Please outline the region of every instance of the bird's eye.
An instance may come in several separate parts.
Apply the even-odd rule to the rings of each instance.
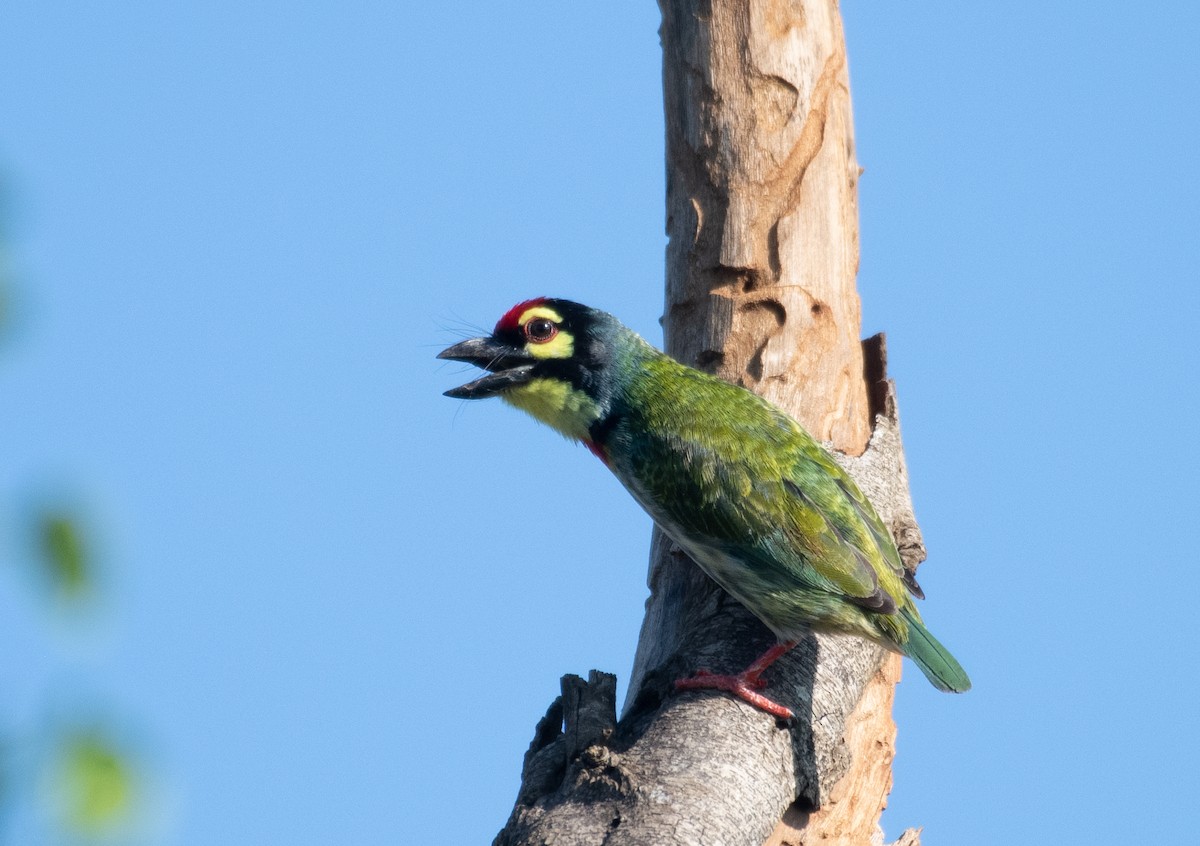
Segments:
[[[558,332],[558,326],[552,321],[546,318],[534,318],[526,323],[524,327],[524,333],[529,340],[538,343],[546,343],[555,337]]]

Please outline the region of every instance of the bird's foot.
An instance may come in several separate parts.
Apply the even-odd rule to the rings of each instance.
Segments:
[[[693,677],[677,680],[674,685],[676,690],[716,689],[730,693],[755,707],[781,719],[788,720],[794,716],[791,710],[757,692],[767,685],[762,675],[768,667],[795,645],[794,640],[772,646],[743,672],[737,675],[717,675],[701,668]]]
[[[765,680],[743,673],[735,676],[727,675],[717,675],[704,670],[691,677],[677,680],[674,684],[676,690],[716,689],[730,693],[757,708],[781,719],[790,719],[793,715],[792,711],[756,691],[765,686]]]

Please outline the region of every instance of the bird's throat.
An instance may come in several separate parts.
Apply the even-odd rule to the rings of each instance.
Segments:
[[[504,392],[502,400],[522,410],[571,439],[587,440],[590,425],[600,418],[602,412],[598,404],[588,394],[574,388],[567,382],[557,379],[537,378],[524,385]]]

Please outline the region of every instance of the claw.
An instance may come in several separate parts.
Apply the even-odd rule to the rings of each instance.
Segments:
[[[757,708],[781,719],[788,720],[794,716],[792,711],[757,692],[766,687],[766,680],[761,677],[768,667],[795,645],[794,640],[774,645],[739,675],[716,675],[707,670],[698,670],[692,677],[677,680],[674,685],[676,690],[716,689],[728,692]]]
[[[715,689],[730,693],[757,708],[781,719],[789,719],[794,716],[791,710],[756,692],[755,688],[765,687],[765,682],[761,679],[748,679],[744,673],[736,676],[723,676],[710,674],[698,674],[690,678],[680,679],[675,682],[675,689],[682,690]]]

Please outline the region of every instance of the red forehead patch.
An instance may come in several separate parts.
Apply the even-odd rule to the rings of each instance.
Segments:
[[[503,315],[497,323],[494,330],[495,334],[505,331],[514,331],[518,329],[518,321],[521,315],[530,308],[543,304],[548,301],[548,297],[538,297],[518,303]]]

